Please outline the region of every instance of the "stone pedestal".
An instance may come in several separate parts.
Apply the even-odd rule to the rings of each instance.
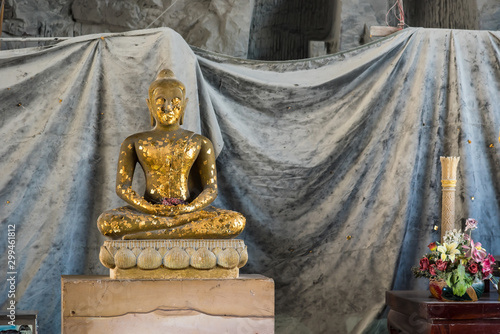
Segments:
[[[248,259],[247,249],[243,241],[238,239],[210,239],[206,240],[192,239],[168,240],[106,240],[101,248],[99,257],[102,264],[110,269],[110,277],[114,279],[166,279],[189,278],[203,279],[222,278],[237,278],[239,274],[239,269],[245,265]]]
[[[261,334],[274,333],[274,283],[272,279],[259,275],[243,275],[235,279],[199,279],[169,280],[138,279],[130,280],[112,279],[106,276],[62,276],[62,333],[68,334],[99,333],[181,333],[185,334],[194,333],[257,333]]]

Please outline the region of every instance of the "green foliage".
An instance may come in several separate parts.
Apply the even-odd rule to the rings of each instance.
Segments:
[[[473,281],[473,277],[465,272],[465,268],[462,264],[458,264],[457,269],[452,272],[447,273],[446,278],[446,282],[448,286],[452,288],[454,294],[458,296],[463,296],[466,292],[467,288],[472,285]]]

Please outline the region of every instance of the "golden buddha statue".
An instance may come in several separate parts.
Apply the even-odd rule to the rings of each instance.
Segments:
[[[118,171],[116,181],[116,194],[129,204],[123,207],[104,212],[98,219],[97,225],[101,233],[114,239],[216,239],[233,238],[242,232],[245,226],[245,218],[239,213],[209,206],[218,195],[214,148],[210,140],[203,136],[181,128],[186,104],[185,86],[175,78],[171,70],[162,70],[149,88],[147,103],[151,116],[152,130],[132,135],[125,139],[121,146],[118,164]],[[132,189],[132,180],[137,162],[145,173],[146,189],[143,198]]]

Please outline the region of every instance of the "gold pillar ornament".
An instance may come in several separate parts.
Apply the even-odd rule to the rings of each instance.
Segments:
[[[442,208],[441,231],[441,240],[447,231],[454,229],[455,219],[455,200],[456,182],[457,184],[456,175],[457,168],[460,158],[461,157],[440,157],[442,169]]]

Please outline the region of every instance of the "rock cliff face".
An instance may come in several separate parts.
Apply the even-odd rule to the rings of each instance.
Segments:
[[[253,17],[249,45],[249,58],[264,60],[285,60],[309,58],[309,41],[330,41],[338,46],[340,25],[336,26],[335,22],[340,16],[340,5],[341,1],[337,0],[256,0],[256,4]]]
[[[479,15],[479,29],[484,30],[493,30],[495,31],[500,30],[500,2],[497,0],[477,0],[478,9]]]
[[[435,28],[476,30],[479,28],[478,21],[478,7],[476,1],[464,0],[403,0],[408,25],[415,27]]]
[[[350,0],[348,1],[342,1],[342,15],[341,50],[346,50],[354,48],[368,41],[362,41],[365,24],[369,30],[369,26],[381,26],[385,25],[385,16],[388,9],[388,0]]]
[[[5,36],[60,37],[70,37],[92,33],[111,32],[116,32],[165,26],[173,29],[183,36],[189,44],[212,51],[239,57],[246,58],[248,51],[249,32],[254,5],[254,1],[219,0],[124,0],[118,1],[96,0],[44,0],[37,1],[29,0],[7,0],[3,29]],[[16,44],[7,45],[7,48],[30,46]]]
[[[81,34],[95,33],[106,31],[123,31],[166,26],[175,29],[191,45],[220,53],[246,58],[248,50],[248,43],[251,19],[254,5],[254,1],[216,0],[131,0],[113,1],[91,0],[74,0],[72,7],[73,19],[81,24]]]
[[[3,27],[3,37],[21,36],[40,37],[71,37],[90,33],[117,32],[154,27],[166,26],[175,30],[191,45],[212,51],[242,58],[269,58],[275,56],[279,46],[281,53],[292,54],[282,50],[288,43],[295,58],[325,54],[328,46],[316,41],[336,39],[335,45],[330,51],[351,49],[365,43],[364,26],[384,25],[386,11],[396,0],[313,0],[309,1],[259,0],[240,1],[234,0],[123,0],[117,1],[99,0],[6,0]],[[500,2],[496,0],[477,0],[479,30],[500,30]],[[36,46],[38,43],[16,42],[2,42],[2,49]],[[335,11],[340,11],[341,28],[334,27]],[[298,46],[306,49],[312,45],[316,51],[295,50]],[[278,59],[286,59],[286,55],[280,54]],[[296,9],[300,9],[299,13],[290,13]],[[286,39],[287,35],[293,36],[290,40]],[[332,29],[328,35],[328,29]]]

